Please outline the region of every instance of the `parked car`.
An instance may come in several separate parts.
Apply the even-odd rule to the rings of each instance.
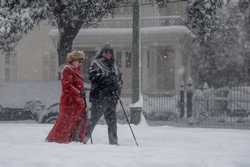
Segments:
[[[4,107],[0,105],[0,121],[5,121],[7,120],[11,121],[18,120],[26,120],[33,119],[33,116],[30,110],[27,110],[23,108],[18,108]]]
[[[0,83],[0,121],[8,121],[29,120],[34,120],[40,123],[53,123],[56,119],[59,112],[60,85],[60,81],[24,81],[20,82],[16,82]],[[90,89],[89,83],[85,83],[86,90]]]
[[[40,117],[39,122],[42,123],[54,123],[57,118],[57,117],[59,113],[59,103],[54,103],[56,104],[53,104],[47,108],[47,110],[40,115]]]

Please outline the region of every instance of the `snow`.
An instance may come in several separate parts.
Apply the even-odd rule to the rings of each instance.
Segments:
[[[120,146],[111,146],[107,144],[107,127],[103,125],[98,125],[95,130],[93,135],[94,145],[89,144],[85,145],[78,143],[64,144],[48,143],[44,141],[52,125],[26,123],[0,123],[0,166],[3,167],[93,167],[160,167],[250,167],[250,161],[249,157],[250,151],[250,132],[246,130],[205,129],[195,128],[178,128],[162,126],[161,127],[132,126],[140,146],[136,147],[127,125],[118,125],[118,133]]]
[[[129,108],[142,108],[143,106],[143,97],[140,93],[139,100],[138,101],[134,103],[129,105]]]
[[[191,34],[191,33],[186,26],[157,26],[155,27],[145,27],[141,28],[142,35],[143,34],[169,34],[173,33],[180,34]],[[132,32],[132,28],[90,28],[88,29],[82,29],[79,31],[79,35],[102,35],[107,34],[105,35],[122,34],[126,34],[124,35],[131,34]],[[58,34],[58,30],[56,29],[54,29],[49,32],[50,36],[57,36]]]
[[[136,126],[143,127],[148,127],[149,126],[144,115],[143,116],[143,112],[141,112],[141,118],[140,123]]]
[[[44,104],[47,106],[51,105],[58,102],[59,101],[60,91],[60,82],[58,81],[45,81],[47,82],[39,81],[21,81],[17,82],[1,82],[0,85],[0,105],[4,106],[5,107],[19,107],[23,108],[26,102],[34,100],[39,100]]]
[[[156,97],[148,96],[144,95],[144,109],[147,113],[154,112],[171,112],[176,113],[178,111],[177,108],[177,104],[179,96],[175,95],[177,96],[169,97],[170,96]]]
[[[177,74],[180,76],[182,76],[184,74],[185,70],[186,69],[182,66],[177,70]]]
[[[168,16],[151,16],[141,17],[141,20],[146,20],[161,19],[183,19],[181,16],[177,15],[170,15]],[[107,21],[120,20],[127,21],[131,21],[132,23],[132,21],[131,17],[123,16],[117,16],[113,18],[103,18],[102,20],[103,22]]]
[[[40,101],[47,107],[51,105],[59,102],[61,85],[59,80],[56,80],[52,81],[22,81],[4,82],[0,82],[0,104],[4,107],[15,107],[22,108],[24,107],[26,102],[31,101],[39,100]],[[85,87],[89,89],[89,84],[85,83]]]

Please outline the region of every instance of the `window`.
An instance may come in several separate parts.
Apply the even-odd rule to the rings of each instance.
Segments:
[[[10,79],[10,69],[9,68],[5,68],[5,81],[9,81]]]
[[[5,63],[6,65],[10,65],[10,54],[7,53],[5,56]]]
[[[118,66],[118,67],[122,67],[122,52],[120,51],[119,50],[116,54],[116,62]]]
[[[126,62],[125,60],[126,64],[126,67],[129,68],[131,67],[131,61],[132,55],[131,57],[131,52],[126,52]]]
[[[250,58],[247,63],[247,72],[250,77]]]
[[[147,54],[147,68],[150,68],[150,51],[148,49]]]

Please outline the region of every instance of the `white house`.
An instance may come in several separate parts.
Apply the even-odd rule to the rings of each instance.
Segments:
[[[156,6],[146,5],[148,6],[142,6],[141,15],[141,23],[142,69],[142,85],[143,93],[155,94],[164,93],[170,93],[179,89],[180,83],[188,78],[190,74],[190,67],[187,47],[192,37],[192,34],[184,24],[185,5],[182,1],[181,3],[172,5],[167,8],[160,9]],[[109,42],[115,50],[116,62],[120,67],[123,74],[124,86],[123,94],[131,94],[131,74],[132,70],[131,65],[132,56],[131,52],[132,46],[132,28],[131,8],[127,7],[117,10],[113,18],[105,18],[97,27],[85,29],[81,29],[74,41],[73,48],[78,49],[82,49],[87,53],[88,61],[87,66],[92,58],[105,43]],[[50,36],[54,42],[58,40],[58,31],[56,28],[50,30]]]

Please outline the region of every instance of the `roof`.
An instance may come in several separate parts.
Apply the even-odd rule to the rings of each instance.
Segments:
[[[132,39],[132,28],[90,28],[88,29],[81,29],[78,34],[77,38],[75,39],[75,43],[78,43],[82,45],[95,45],[99,46],[108,41],[113,44],[130,44]],[[145,43],[152,43],[156,42],[173,43],[173,41],[177,41],[179,40],[185,35],[192,37],[192,34],[190,30],[185,26],[159,26],[155,27],[147,27],[141,28],[142,40]],[[49,34],[53,39],[57,39],[58,37],[58,30],[56,29],[52,29]]]

